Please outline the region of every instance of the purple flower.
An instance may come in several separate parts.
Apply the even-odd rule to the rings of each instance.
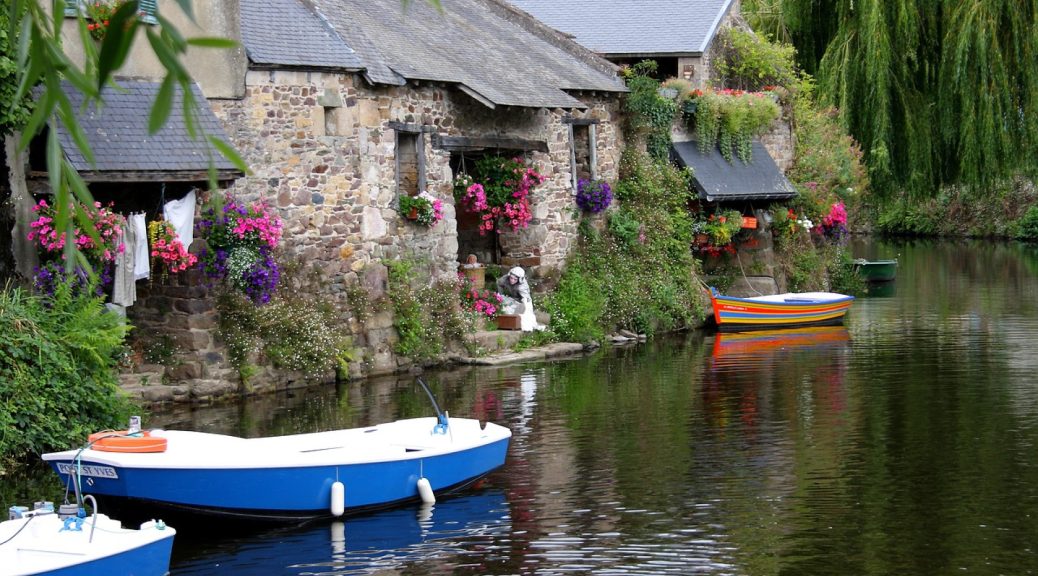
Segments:
[[[611,204],[612,198],[611,188],[608,183],[602,180],[596,180],[580,179],[578,182],[578,191],[575,199],[578,206],[584,211],[593,213],[597,213],[603,211]]]

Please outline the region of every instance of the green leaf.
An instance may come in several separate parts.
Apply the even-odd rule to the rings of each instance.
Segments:
[[[165,43],[161,37],[152,30],[148,28],[146,34],[156,56],[169,74],[173,74],[178,81],[189,76],[170,47]]]
[[[46,151],[48,179],[51,188],[57,195],[57,191],[62,188],[63,181],[61,177],[61,171],[63,155],[55,122],[52,120],[49,124],[49,131],[46,144]],[[60,212],[60,206],[56,209]]]
[[[192,0],[177,0],[177,2],[183,11],[193,23],[197,23],[193,11],[193,4]]]
[[[247,165],[234,148],[222,140],[214,136],[210,136],[209,139],[210,144],[215,148],[226,158],[236,166],[241,172],[249,173],[250,171]]]
[[[232,39],[216,37],[195,37],[187,40],[187,44],[193,46],[207,48],[230,49],[237,48],[240,44]]]
[[[113,73],[125,64],[137,30],[140,25],[136,15],[137,9],[137,2],[128,2],[120,6],[112,17],[102,44],[98,65],[97,85],[99,90],[103,87]]]
[[[165,125],[170,115],[173,104],[175,82],[173,76],[167,74],[162,83],[157,94],[150,113],[148,129],[150,134],[155,134]]]

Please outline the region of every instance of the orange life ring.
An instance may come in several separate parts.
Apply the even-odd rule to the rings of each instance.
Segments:
[[[152,453],[165,452],[167,448],[167,441],[166,437],[152,436],[149,431],[143,431],[134,435],[129,435],[129,431],[113,431],[97,432],[90,435],[88,439],[91,449],[99,451],[130,453]]]

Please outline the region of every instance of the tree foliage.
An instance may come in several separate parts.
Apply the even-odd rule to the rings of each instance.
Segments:
[[[842,121],[863,147],[872,182],[881,192],[903,187],[915,192],[933,193],[942,184],[963,183],[980,187],[1020,172],[1035,172],[1038,159],[1038,0],[803,0],[782,0],[780,9],[785,30],[797,48],[801,67],[817,74],[821,95],[840,110]],[[759,8],[773,15],[778,0],[750,0],[745,7],[749,12]]]
[[[11,35],[10,21],[18,19],[19,14],[14,13],[12,19],[12,6],[2,6],[0,10],[0,136],[12,133],[22,128],[27,120],[31,111],[31,100],[27,95],[21,98],[15,98],[18,91],[17,37]]]

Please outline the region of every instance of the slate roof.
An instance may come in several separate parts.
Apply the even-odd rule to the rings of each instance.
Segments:
[[[619,92],[626,91],[613,66],[529,16],[497,0],[450,0],[439,10],[424,0],[413,0],[405,9],[399,0],[242,0],[243,42],[254,65],[327,68],[333,58],[329,54],[348,54],[359,59],[365,77],[373,83],[399,85],[411,80],[451,83],[489,107],[502,106],[581,108],[585,106],[568,91],[596,91]],[[293,42],[294,37],[311,27],[321,42],[343,42],[335,50],[319,53],[302,43]],[[344,57],[337,69],[354,70],[355,61]],[[296,8],[279,12],[280,4],[296,4]],[[272,21],[283,22],[284,26],[269,26]]]
[[[249,58],[257,64],[322,67],[359,70],[365,67],[360,55],[345,43],[326,21],[317,14],[306,8],[297,0],[272,0],[252,1],[246,0],[241,2],[241,33],[246,42]]]
[[[572,35],[576,41],[590,49],[608,57],[637,56],[696,56],[705,52],[734,0],[508,0],[514,5],[561,32]]]
[[[747,164],[735,157],[730,164],[715,146],[707,155],[700,152],[696,141],[674,142],[672,146],[673,155],[680,166],[691,167],[694,171],[694,184],[701,199],[711,202],[776,199],[787,199],[795,197],[797,193],[793,186],[779,169],[761,142],[755,140],[752,145],[752,161]]]
[[[180,92],[178,87],[170,116],[164,128],[154,135],[148,134],[148,121],[151,108],[160,86],[160,82],[118,79],[119,88],[107,87],[103,93],[104,105],[99,108],[94,104],[83,110],[83,97],[71,84],[65,83],[64,88],[94,154],[95,164],[91,164],[79,151],[69,133],[59,124],[59,137],[67,157],[79,172],[166,172],[168,180],[177,180],[175,173],[180,172],[195,175],[208,171],[210,154],[217,170],[237,176],[241,172],[204,140],[193,140],[188,134],[184,121]],[[196,125],[203,134],[227,140],[224,131],[198,86],[193,84],[192,92],[198,105]]]

